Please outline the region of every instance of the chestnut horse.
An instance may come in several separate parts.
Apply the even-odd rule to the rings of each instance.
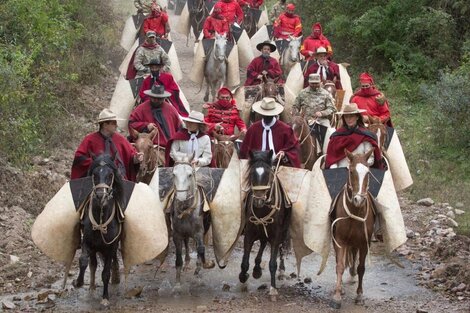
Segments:
[[[133,129],[129,128],[130,133],[133,138],[137,138],[133,144],[138,152],[142,152],[144,158],[140,165],[136,180],[137,182],[141,182],[149,184],[157,168],[157,167],[164,166],[165,162],[165,148],[158,145],[153,144],[154,139],[158,134],[158,129],[154,128],[150,133],[140,133]]]
[[[238,139],[240,135],[227,135],[219,134],[214,132],[215,143],[214,146],[214,152],[213,156],[215,160],[216,166],[218,168],[227,168],[230,162],[232,155],[235,150],[235,145],[234,141]]]
[[[385,143],[387,142],[388,138],[388,134],[387,129],[385,125],[387,123],[388,119],[384,122],[381,122],[380,117],[368,116],[369,120],[369,124],[367,127],[370,131],[377,135],[378,145],[382,152],[382,153],[385,152]]]
[[[368,252],[376,216],[375,207],[371,195],[368,190],[369,186],[369,168],[367,164],[367,160],[373,152],[373,148],[364,154],[358,154],[354,155],[345,149],[346,155],[349,161],[349,175],[348,180],[343,189],[334,200],[332,205],[331,216],[332,222],[331,226],[333,243],[336,254],[336,270],[337,278],[335,292],[331,306],[337,309],[341,308],[342,278],[345,268],[349,267],[352,278],[358,273],[358,280],[357,295],[355,301],[358,304],[364,304],[362,283],[365,270],[365,263]],[[356,261],[359,262],[356,269]]]
[[[314,133],[312,132],[303,115],[296,115],[292,117],[292,128],[300,144],[301,151],[301,162],[304,169],[312,170],[314,164],[319,157],[318,152],[317,146],[318,142]]]

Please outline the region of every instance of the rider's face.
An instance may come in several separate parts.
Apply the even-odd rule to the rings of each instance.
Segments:
[[[261,50],[262,54],[265,55],[269,55],[271,52],[271,48],[268,46],[263,46]]]
[[[309,86],[314,90],[318,90],[320,87],[320,83],[309,83]]]
[[[353,127],[357,125],[357,122],[359,118],[357,114],[347,114],[343,116],[345,122],[348,127]]]

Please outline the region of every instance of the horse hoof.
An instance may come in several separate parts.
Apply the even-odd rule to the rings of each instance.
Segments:
[[[180,283],[177,283],[173,288],[173,290],[172,290],[174,294],[178,294],[178,295],[182,293],[182,288]]]
[[[252,274],[253,278],[258,279],[262,276],[262,271],[261,269],[257,270],[259,269],[254,269]]]
[[[240,273],[239,276],[239,280],[241,283],[245,283],[249,277],[248,273]]]
[[[363,298],[362,295],[357,295],[356,299],[355,300],[355,304],[358,305],[363,306],[365,303]]]
[[[111,284],[115,285],[120,284],[120,277],[118,276],[116,277],[112,277],[111,282]]]
[[[83,286],[83,281],[74,280],[73,279],[72,284],[75,288],[79,288]]]
[[[203,268],[206,269],[211,269],[215,267],[215,263],[212,259],[211,261],[207,261],[207,262],[203,264]]]
[[[331,300],[329,304],[331,308],[336,309],[340,309],[341,307],[341,301]]]
[[[94,284],[90,284],[89,290],[91,291],[95,291],[96,289],[96,285]]]
[[[182,270],[184,271],[182,272],[186,272],[191,270],[191,266],[190,268],[189,264],[186,264],[184,265]]]
[[[278,293],[277,289],[271,286],[270,289],[269,294],[271,297],[276,296],[278,296]]]
[[[105,308],[109,307],[110,304],[108,299],[102,299],[100,303],[102,307],[106,307]]]

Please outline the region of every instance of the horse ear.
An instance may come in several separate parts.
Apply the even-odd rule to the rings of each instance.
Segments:
[[[274,152],[272,149],[270,151],[269,149],[268,155],[268,159],[272,160]]]
[[[157,128],[153,128],[149,135],[152,142],[153,142],[154,138],[158,135],[158,130]]]
[[[354,154],[350,152],[349,152],[347,148],[345,148],[344,151],[347,158],[351,161],[353,160]]]
[[[371,155],[374,151],[374,147],[373,147],[367,152],[366,152],[364,156],[366,161],[368,160]]]
[[[252,150],[249,150],[249,154],[251,160],[252,159],[254,158],[254,154]]]
[[[130,136],[135,139],[137,139],[139,136],[139,132],[133,128],[132,127],[128,127]]]

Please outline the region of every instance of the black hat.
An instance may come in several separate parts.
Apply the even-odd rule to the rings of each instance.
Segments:
[[[171,96],[171,94],[165,90],[163,85],[153,85],[151,89],[149,90],[145,90],[144,93],[145,94],[151,97],[158,98],[166,98]]]
[[[276,50],[276,46],[272,41],[268,40],[265,41],[260,43],[259,42],[256,46],[257,50],[261,51],[264,46],[269,46],[271,50],[271,52],[274,52]]]

